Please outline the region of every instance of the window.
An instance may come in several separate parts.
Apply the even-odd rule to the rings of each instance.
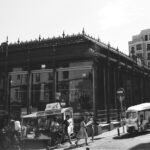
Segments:
[[[149,41],[150,39],[150,34],[149,36]]]
[[[10,84],[10,104],[15,104],[13,103],[20,104],[23,106],[26,106],[27,94],[27,73],[25,73],[17,74],[15,73],[13,74],[14,73],[10,74],[11,81]]]
[[[145,35],[145,41],[148,41],[148,35]]]
[[[134,47],[131,47],[131,51],[134,51]]]
[[[137,116],[136,112],[127,112],[126,114],[126,118],[129,119],[135,119]]]
[[[17,75],[17,80],[20,80],[20,75]]]
[[[0,79],[0,105],[4,104],[5,100],[4,102],[4,77]]]
[[[132,55],[136,52],[135,51],[134,47],[131,47],[131,53]]]
[[[75,69],[73,68],[68,68],[68,69],[64,71],[60,70],[57,71],[57,92],[61,93],[60,100],[66,103],[67,106],[69,104],[74,110],[74,112],[76,112],[82,109],[83,110],[91,110],[92,108],[92,98],[93,94],[92,81],[92,72],[91,68],[80,68],[80,67]]]
[[[53,80],[53,72],[49,72],[48,75],[48,80]]]
[[[147,50],[150,50],[150,44],[147,44]]]
[[[63,71],[63,79],[68,79],[69,73],[68,71]]]
[[[15,89],[15,95],[16,99],[19,99],[19,89]]]
[[[136,46],[136,50],[142,50],[142,45],[141,44],[137,44]]]
[[[137,57],[142,59],[142,53],[137,53]]]
[[[53,74],[52,70],[51,72],[46,72],[42,71],[44,72],[37,72],[32,74],[32,82],[33,80],[32,85],[33,83],[32,88],[32,104],[33,106],[37,106],[39,102],[52,102],[49,100],[53,100]]]
[[[40,73],[37,73],[36,76],[36,82],[40,82]]]
[[[148,62],[148,66],[150,69],[150,62]]]
[[[150,60],[150,53],[147,54],[147,59]]]

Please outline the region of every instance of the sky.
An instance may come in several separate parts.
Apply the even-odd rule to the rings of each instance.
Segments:
[[[132,41],[132,36],[140,33],[141,30],[150,28],[150,21],[149,17],[150,11],[150,0],[0,0],[0,43],[5,42],[8,35],[8,42],[13,43],[17,42],[19,37],[19,41],[28,41],[38,39],[39,35],[43,38],[62,36],[63,30],[67,36],[69,35],[81,33],[84,27],[85,33],[96,38],[99,38],[102,42],[107,43],[109,42],[112,47],[117,48],[124,53],[128,55],[129,52],[128,47],[128,41]]]

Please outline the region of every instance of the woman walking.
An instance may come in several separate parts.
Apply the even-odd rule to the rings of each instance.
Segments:
[[[87,141],[88,137],[88,135],[86,131],[86,125],[84,119],[84,117],[81,117],[80,129],[78,133],[77,134],[77,141],[75,143],[77,147],[78,145],[78,141],[81,139],[85,139],[85,144],[88,145]]]

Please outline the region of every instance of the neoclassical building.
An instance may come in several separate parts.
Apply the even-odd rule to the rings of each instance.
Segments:
[[[110,122],[112,120],[117,118],[120,111],[120,102],[117,98],[116,91],[120,88],[124,88],[125,92],[125,98],[123,102],[123,108],[136,104],[150,101],[150,70],[145,66],[140,66],[129,57],[113,47],[109,44],[104,43],[87,35],[83,32],[82,34],[69,36],[64,36],[56,38],[46,39],[41,39],[33,41],[10,44],[7,42],[2,43],[0,47],[0,110],[4,110],[8,112],[9,115],[19,116],[31,112],[31,111],[44,110],[47,103],[59,101],[60,102],[65,102],[67,106],[72,106],[74,110],[74,113],[92,112],[102,121]]]

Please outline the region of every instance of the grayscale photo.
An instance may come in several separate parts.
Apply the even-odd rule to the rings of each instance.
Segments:
[[[150,150],[150,20],[148,16],[150,13],[150,0],[0,0],[0,150]]]

